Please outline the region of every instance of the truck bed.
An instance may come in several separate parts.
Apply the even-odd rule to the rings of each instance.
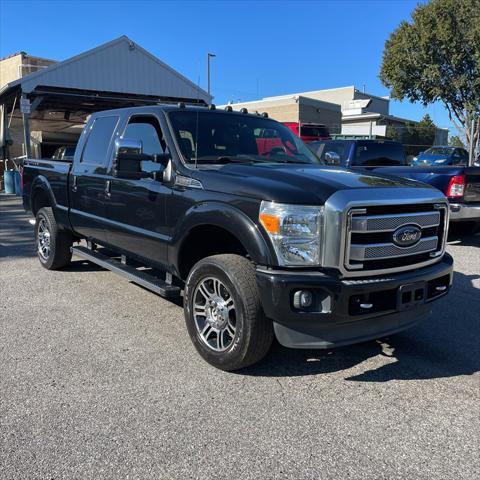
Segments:
[[[374,172],[379,174],[399,176],[427,183],[446,193],[451,179],[455,176],[465,175],[466,187],[463,199],[457,199],[467,204],[472,203],[480,203],[480,167],[467,167],[437,166],[416,167],[406,166],[404,167],[383,167],[373,168]]]
[[[50,159],[35,159],[27,158],[24,163],[23,174],[23,202],[26,210],[32,210],[34,205],[31,205],[32,191],[43,182],[49,185],[49,189],[58,209],[67,212],[69,204],[68,197],[68,191],[69,175],[72,165],[72,161],[57,161]]]

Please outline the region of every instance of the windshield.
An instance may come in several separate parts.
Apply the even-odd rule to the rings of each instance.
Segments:
[[[209,164],[221,164],[233,162],[250,163],[266,162],[271,163],[303,163],[320,164],[319,159],[306,147],[304,143],[285,126],[275,121],[262,117],[241,114],[192,110],[173,111],[169,115],[174,132],[186,163]]]
[[[431,148],[427,150],[424,152],[425,154],[436,155],[443,155],[448,156],[452,154],[453,153],[453,149],[451,148],[441,148],[435,147],[437,148]]]

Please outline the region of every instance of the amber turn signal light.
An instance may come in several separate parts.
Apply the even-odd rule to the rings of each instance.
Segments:
[[[268,232],[272,234],[278,234],[280,231],[280,218],[274,215],[263,213],[259,214],[259,218],[262,224],[267,231]]]

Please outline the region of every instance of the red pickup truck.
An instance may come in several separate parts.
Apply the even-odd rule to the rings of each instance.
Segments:
[[[282,123],[292,131],[306,143],[321,140],[327,140],[331,139],[328,127],[322,124],[309,123],[293,122],[284,122]]]

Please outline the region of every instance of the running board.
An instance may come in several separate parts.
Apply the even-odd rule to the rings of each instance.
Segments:
[[[175,298],[180,296],[181,290],[179,287],[170,284],[147,273],[140,271],[129,265],[127,265],[88,248],[80,246],[75,246],[71,248],[73,254],[98,265],[104,268],[119,274],[125,277],[130,281],[158,294],[163,297],[168,298]]]

